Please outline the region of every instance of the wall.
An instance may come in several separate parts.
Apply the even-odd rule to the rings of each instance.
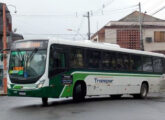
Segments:
[[[143,41],[144,45],[144,49],[147,51],[165,51],[165,42],[154,42],[154,31],[165,31],[165,29],[147,29],[143,30],[143,37],[144,43]],[[146,42],[145,38],[146,40],[146,37],[152,37],[152,42],[150,43]]]
[[[117,43],[116,39],[117,41],[117,35],[116,37],[117,32],[116,34],[116,29],[105,29],[105,42],[115,44]]]
[[[165,31],[165,29],[143,29],[143,36],[144,50],[149,51],[165,51],[165,42],[154,42],[154,31]],[[106,28],[105,31],[105,42],[110,43],[116,44],[117,42],[117,29],[110,29]],[[150,37],[152,38],[152,42],[150,43],[146,42],[146,37]]]

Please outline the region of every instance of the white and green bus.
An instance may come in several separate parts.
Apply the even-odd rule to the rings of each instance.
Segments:
[[[119,97],[124,94],[128,94],[132,95],[137,98],[146,98],[148,93],[155,92],[160,92],[160,90],[164,88],[165,74],[165,56],[161,54],[143,51],[121,48],[117,45],[110,44],[104,43],[97,43],[89,41],[77,41],[67,40],[53,39],[54,38],[46,40],[23,40],[17,41],[13,43],[11,48],[9,62],[7,78],[8,78],[8,95],[11,96],[38,97],[42,98],[42,102],[47,105],[48,98],[52,98],[73,97],[73,100],[78,101],[82,101],[86,96],[90,96],[109,95],[112,97]]]

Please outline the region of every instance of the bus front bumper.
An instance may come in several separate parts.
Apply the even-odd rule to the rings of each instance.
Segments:
[[[22,90],[10,89],[8,87],[8,96],[13,96],[28,97],[49,97],[56,98],[59,96],[53,96],[50,94],[49,93],[47,89],[47,88],[34,89],[28,90],[20,89]]]

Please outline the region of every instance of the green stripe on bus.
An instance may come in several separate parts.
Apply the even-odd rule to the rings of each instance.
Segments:
[[[130,74],[126,73],[105,73],[99,72],[101,73],[97,72],[88,72],[76,71],[78,72],[73,72],[72,75],[77,74],[91,75],[98,75],[111,76],[124,76],[129,77],[127,76],[131,77],[129,76],[134,77],[159,77],[162,75],[152,74],[133,74],[135,73],[132,74],[128,73]]]
[[[89,72],[79,71],[75,71],[69,74],[73,75],[73,84],[72,86],[68,86],[66,85],[63,91],[60,92],[62,92],[60,96],[61,97],[72,96],[73,91],[74,83],[79,80],[85,80],[86,77],[90,75],[103,76],[114,76],[129,77],[156,77],[154,78],[159,77],[162,75],[151,74],[147,75],[149,74],[137,74],[133,73],[133,74],[128,73],[130,74],[126,73],[108,73],[104,72],[106,73],[100,72]]]

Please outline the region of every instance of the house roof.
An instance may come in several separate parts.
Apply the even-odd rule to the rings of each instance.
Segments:
[[[144,13],[140,13],[139,11],[135,11],[130,14],[119,20],[119,22],[139,22],[139,14],[141,14],[142,20],[144,22],[165,22],[165,20],[160,19],[149,15]]]
[[[146,22],[165,22],[165,20],[160,19],[144,13],[140,13],[139,11],[135,11],[129,14],[123,18],[115,22],[139,22],[139,14],[141,14],[143,23]],[[111,24],[111,21],[109,22],[98,31],[91,36],[91,38],[94,38],[95,36],[106,28],[108,27],[109,28],[114,27],[114,25],[109,24],[110,22]],[[162,27],[160,24],[160,26],[155,25],[157,26],[153,25],[154,26],[150,25],[149,27]],[[118,28],[120,26],[119,24]],[[115,27],[116,26],[117,26],[116,24]],[[147,27],[148,29],[148,26]],[[164,28],[164,25],[163,27]]]

